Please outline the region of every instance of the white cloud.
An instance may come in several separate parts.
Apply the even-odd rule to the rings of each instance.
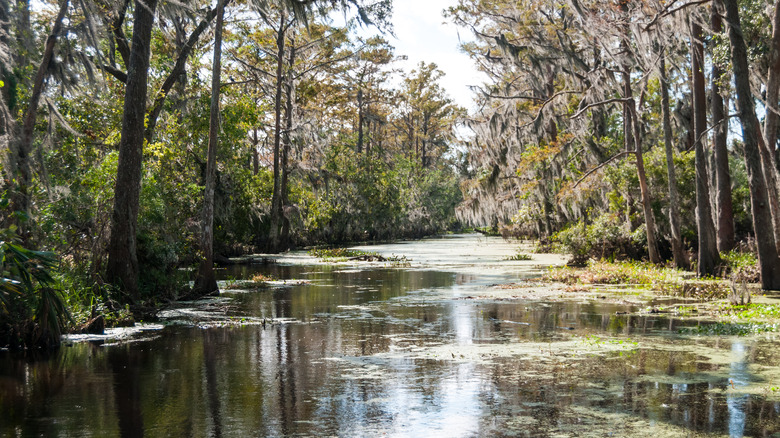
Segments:
[[[451,98],[463,107],[472,108],[472,95],[467,86],[480,84],[482,76],[466,54],[460,52],[458,34],[465,38],[470,37],[466,31],[457,29],[452,23],[446,23],[442,13],[446,8],[457,4],[457,0],[394,0],[394,19],[393,20],[397,39],[390,39],[392,45],[396,45],[396,54],[408,56],[408,60],[404,65],[405,70],[411,70],[421,61],[436,63],[446,75],[442,80],[442,84]]]

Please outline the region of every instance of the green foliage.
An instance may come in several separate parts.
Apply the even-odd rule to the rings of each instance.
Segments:
[[[32,250],[20,245],[15,226],[0,230],[0,308],[0,346],[20,347],[29,346],[46,346],[59,345],[62,330],[70,319],[70,315],[55,285],[52,272],[56,267],[57,261],[53,253]]]
[[[590,224],[580,221],[559,232],[551,238],[552,242],[561,245],[567,253],[572,255],[571,265],[583,265],[590,258],[600,259],[619,260],[630,258],[639,258],[644,252],[641,232],[631,233],[627,232],[624,220],[615,213],[604,213],[593,220]]]
[[[734,250],[720,254],[724,265],[724,274],[730,276],[734,281],[751,283],[760,281],[760,270],[758,266],[758,260],[755,254],[751,252]]]
[[[297,199],[290,199],[298,202],[303,220],[302,243],[384,240],[401,237],[420,237],[445,231],[455,226],[454,209],[461,199],[456,174],[448,167],[423,169],[419,164],[402,156],[394,156],[389,160],[367,154],[355,154],[350,147],[342,144],[331,147],[325,156],[324,171],[317,176],[311,192],[300,186],[293,193]]]

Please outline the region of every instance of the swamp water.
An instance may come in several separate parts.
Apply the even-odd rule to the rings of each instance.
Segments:
[[[326,264],[298,252],[266,265],[244,266],[220,272],[227,284],[241,286],[239,280],[260,273],[279,279],[271,289],[227,290],[222,297],[165,311],[161,321],[118,339],[114,335],[76,343],[75,338],[49,357],[31,361],[0,352],[0,436],[412,436],[780,436],[780,349],[775,332],[752,337],[729,337],[680,334],[682,328],[699,323],[667,314],[646,314],[647,300],[634,293],[577,294],[522,280],[538,276],[543,266],[563,262],[559,257],[535,255],[532,261],[508,261],[517,245],[475,235],[463,235],[361,248],[389,256],[396,253],[412,260],[407,263],[365,263]]]

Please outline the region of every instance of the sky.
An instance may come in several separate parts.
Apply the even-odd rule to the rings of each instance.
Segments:
[[[457,0],[393,0],[393,21],[396,38],[388,37],[389,42],[396,47],[396,55],[407,55],[408,60],[400,63],[404,70],[410,71],[422,61],[436,63],[445,74],[441,81],[448,94],[457,104],[471,110],[473,106],[472,94],[468,86],[481,84],[480,75],[467,55],[459,51],[460,40],[468,41],[472,39],[470,32],[464,29],[459,29],[453,24],[445,22],[442,12],[445,8],[457,5]]]

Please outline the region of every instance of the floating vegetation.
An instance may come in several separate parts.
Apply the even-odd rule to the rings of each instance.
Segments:
[[[341,259],[339,258],[347,259],[352,257],[356,257],[371,254],[376,255],[376,253],[369,253],[364,251],[348,249],[349,248],[316,248],[307,252],[312,256],[324,259]]]
[[[386,258],[386,261],[390,262],[393,267],[411,267],[411,259],[404,256],[398,256],[394,254],[391,256]]]
[[[602,338],[598,336],[594,335],[589,335],[582,338],[582,342],[587,345],[593,347],[599,347],[604,345],[609,344],[622,347],[633,348],[637,348],[639,345],[639,343],[629,338]]]
[[[731,336],[746,336],[759,334],[769,332],[777,332],[777,324],[745,323],[715,323],[713,324],[704,324],[693,327],[681,328],[678,332],[682,334],[708,335]]]
[[[268,276],[259,273],[252,276],[249,280],[243,281],[230,281],[226,282],[225,289],[231,290],[236,289],[241,289],[262,288],[269,287],[270,282],[277,281],[272,277]]]
[[[740,320],[756,321],[757,320],[769,320],[780,319],[780,305],[776,304],[747,304],[743,305],[724,305],[716,311],[723,315],[728,315]]]
[[[345,248],[316,248],[309,251],[310,255],[320,258],[326,261],[334,262],[351,260],[362,261],[387,261],[389,260],[375,252],[368,252],[360,250],[356,250]]]
[[[316,248],[309,251],[310,255],[320,258],[325,261],[333,262],[354,261],[385,262],[391,262],[394,266],[407,267],[412,260],[404,256],[398,256],[394,254],[390,257],[386,257],[374,252],[370,252],[345,248]]]
[[[721,280],[709,279],[698,279],[694,280],[686,279],[683,271],[658,266],[644,262],[628,261],[612,262],[599,261],[589,263],[586,268],[558,267],[551,268],[543,277],[547,281],[561,282],[570,285],[580,284],[631,285],[642,287],[669,295],[689,298],[706,299],[719,299],[727,297],[730,290],[727,284]]]

